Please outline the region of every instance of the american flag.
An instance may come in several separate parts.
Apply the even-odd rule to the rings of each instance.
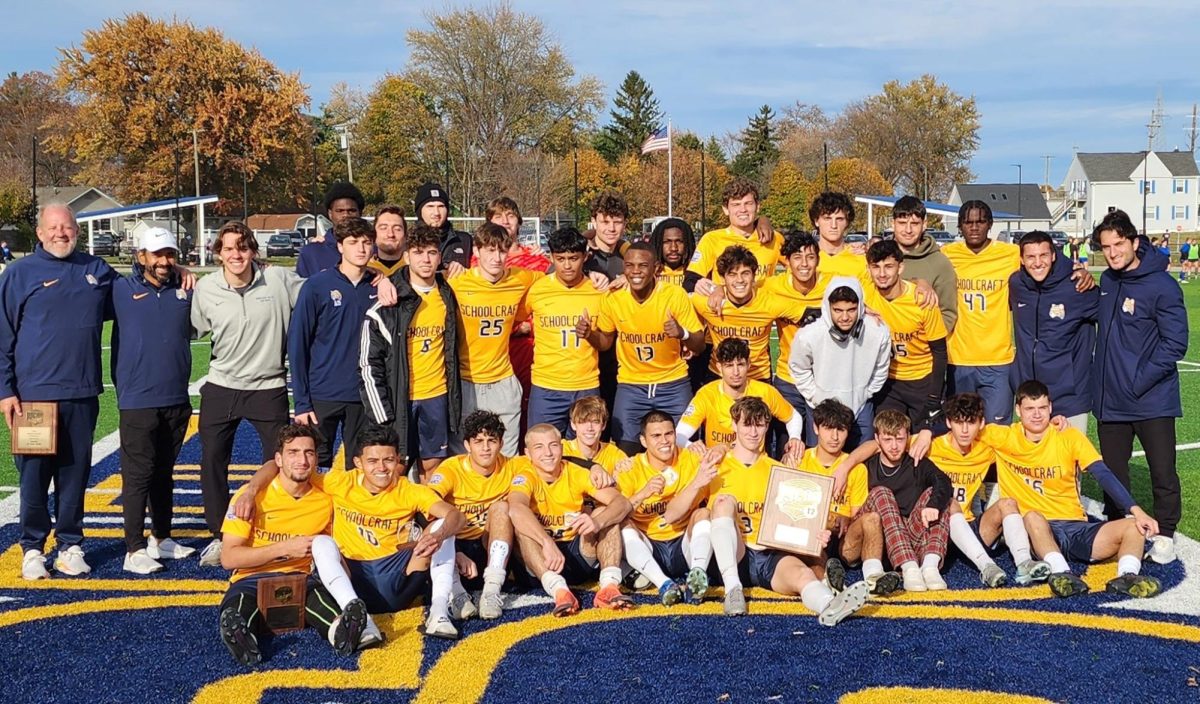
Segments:
[[[670,145],[668,134],[669,131],[667,127],[663,127],[649,136],[643,144],[641,148],[641,155],[663,150],[668,150]]]

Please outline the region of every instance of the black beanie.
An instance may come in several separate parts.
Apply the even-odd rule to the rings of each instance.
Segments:
[[[450,205],[448,192],[437,183],[427,182],[418,187],[415,202],[415,214],[419,219],[420,215],[420,211],[424,204],[435,201],[443,203],[449,209]]]
[[[356,186],[349,182],[337,181],[330,186],[325,195],[324,202],[324,207],[328,211],[336,200],[347,198],[354,200],[361,212],[365,205],[365,201],[361,192]]]

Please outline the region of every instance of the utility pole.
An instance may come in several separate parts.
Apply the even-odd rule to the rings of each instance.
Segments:
[[[1188,150],[1194,153],[1196,149],[1197,145],[1198,128],[1197,123],[1197,106],[1194,102],[1192,113],[1191,123],[1190,127],[1185,127],[1185,130],[1188,134]]]
[[[1023,164],[1011,164],[1011,166],[1015,166],[1018,170],[1017,212],[1018,218],[1018,230],[1021,229],[1022,203],[1023,170]]]
[[[1151,186],[1148,176],[1148,167],[1149,155],[1153,151],[1155,142],[1162,123],[1161,92],[1156,107],[1152,112],[1150,121],[1147,125],[1148,135],[1148,144],[1143,161],[1143,173],[1142,188],[1143,194],[1142,234],[1148,236],[1147,222],[1148,196]]]
[[[1045,163],[1044,172],[1044,185],[1049,186],[1050,184],[1049,180],[1050,176],[1050,164],[1054,157],[1053,155],[1041,155]]]

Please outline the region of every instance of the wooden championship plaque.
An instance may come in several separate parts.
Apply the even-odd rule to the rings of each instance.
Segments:
[[[263,614],[265,626],[273,633],[280,634],[304,629],[305,623],[306,586],[308,574],[298,573],[266,578],[258,580],[257,603],[258,609]]]
[[[834,481],[832,477],[802,471],[775,464],[771,469],[764,503],[763,514],[757,542],[761,545],[799,555],[812,556],[819,555],[822,549],[820,534],[827,526]]]
[[[55,455],[57,451],[57,429],[58,419],[56,402],[26,402],[22,404],[22,415],[14,415],[11,436],[11,452],[15,455]]]

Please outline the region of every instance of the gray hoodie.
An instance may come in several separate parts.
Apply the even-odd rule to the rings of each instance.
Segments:
[[[858,280],[850,277],[834,277],[828,283],[822,302],[822,317],[799,330],[794,338],[788,362],[798,390],[811,408],[828,398],[837,399],[857,414],[871,397],[881,389],[887,378],[892,351],[890,331],[884,323],[864,314],[863,294]],[[829,297],[832,292],[841,287],[853,289],[859,300],[858,311],[859,321],[849,333],[843,333],[833,325]]]

